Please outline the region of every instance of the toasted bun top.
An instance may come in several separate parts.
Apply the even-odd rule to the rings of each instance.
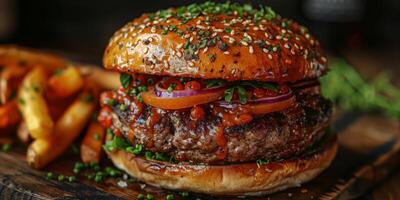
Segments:
[[[145,14],[129,23],[116,32],[110,41],[104,55],[104,64],[106,68],[122,72],[211,79],[218,78],[232,81],[237,80],[251,80],[277,82],[294,81],[321,76],[326,70],[326,59],[321,51],[319,43],[311,36],[306,28],[290,20],[282,18],[268,7],[263,7],[257,10],[248,5],[241,5],[230,3],[222,3],[207,2],[203,4],[194,4],[176,9],[172,8],[151,14]]]

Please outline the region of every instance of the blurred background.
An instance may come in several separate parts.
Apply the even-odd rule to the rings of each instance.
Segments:
[[[81,61],[100,65],[103,51],[113,32],[129,21],[145,12],[152,12],[160,9],[203,1],[182,0],[176,1],[157,0],[145,1],[119,0],[108,1],[88,0],[83,1],[55,0],[30,1],[26,0],[0,0],[0,43],[14,43],[31,47],[48,49],[64,53]],[[397,66],[400,66],[400,1],[396,0],[297,0],[255,0],[253,1],[237,1],[242,3],[263,4],[270,6],[283,17],[291,18],[308,27],[311,31],[320,41],[324,49],[332,55],[343,57],[363,68],[368,68],[367,65],[380,65],[373,70],[384,68],[397,71]]]

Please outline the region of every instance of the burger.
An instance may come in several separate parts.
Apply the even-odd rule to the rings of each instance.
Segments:
[[[337,148],[335,136],[327,131],[332,110],[330,102],[321,96],[318,78],[327,72],[327,60],[317,41],[306,28],[293,21],[281,17],[269,7],[254,8],[250,5],[207,2],[145,14],[128,23],[114,34],[105,50],[103,62],[106,69],[120,72],[121,87],[117,90],[104,92],[101,96],[101,110],[98,119],[107,129],[107,141],[104,147],[115,165],[140,181],[162,188],[218,195],[261,195],[297,186],[314,178],[330,165],[335,156]]]

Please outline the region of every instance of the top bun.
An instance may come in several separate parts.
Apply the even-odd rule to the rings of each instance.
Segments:
[[[104,55],[104,64],[106,68],[122,72],[210,79],[223,79],[231,81],[240,80],[251,80],[273,82],[289,82],[318,77],[326,72],[326,58],[321,51],[319,43],[311,36],[306,28],[290,20],[282,18],[269,7],[262,7],[255,9],[248,5],[241,5],[234,3],[221,3],[208,2],[201,4],[194,4],[174,9],[169,9],[150,14],[145,14],[129,23],[116,32],[110,41]]]

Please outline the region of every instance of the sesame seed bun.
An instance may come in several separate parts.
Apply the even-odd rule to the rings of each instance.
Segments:
[[[117,167],[125,171],[131,175],[148,184],[159,187],[176,190],[182,190],[215,195],[258,195],[269,194],[278,191],[297,186],[314,178],[330,165],[336,154],[337,150],[337,140],[335,136],[327,141],[319,151],[307,156],[291,158],[287,160],[260,165],[253,163],[247,163],[215,166],[211,165],[174,164],[166,162],[147,160],[122,151],[108,152],[110,158]]]
[[[105,68],[121,72],[150,74],[209,79],[244,80],[250,80],[274,82],[289,82],[318,77],[326,72],[326,59],[317,40],[312,37],[306,28],[290,20],[282,18],[267,7],[262,10],[252,9],[239,14],[234,5],[229,3],[221,4],[208,2],[208,7],[202,4],[196,12],[187,7],[166,10],[152,14],[145,14],[127,24],[115,33],[108,44],[104,56],[104,64]],[[222,9],[223,5],[228,5],[226,10]]]

